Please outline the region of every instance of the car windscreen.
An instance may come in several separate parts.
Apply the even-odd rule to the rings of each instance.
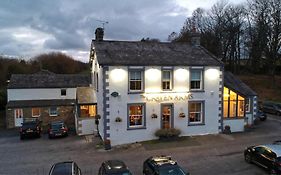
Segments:
[[[72,163],[58,163],[60,164],[56,164],[53,170],[51,175],[72,175]]]
[[[58,130],[62,128],[63,126],[63,124],[61,123],[55,123],[57,124],[52,124],[52,129]]]
[[[36,127],[36,123],[23,123],[22,128],[24,129],[31,128],[35,128]]]
[[[170,166],[172,167],[167,167],[159,169],[159,175],[186,175],[186,174],[180,167],[174,166]]]

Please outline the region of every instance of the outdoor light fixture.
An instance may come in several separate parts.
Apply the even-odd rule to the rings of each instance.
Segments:
[[[155,68],[151,68],[147,70],[146,70],[145,74],[146,72],[146,77],[149,81],[153,81],[154,82],[160,80],[161,75],[161,71]]]
[[[188,77],[188,71],[185,69],[182,68],[175,70],[175,78],[179,81],[184,82],[182,81],[187,81]]]
[[[120,68],[115,68],[117,69],[113,69],[110,74],[110,76],[114,82],[121,82],[125,80],[126,75],[126,71]]]
[[[209,80],[215,80],[219,78],[219,71],[216,69],[211,68],[211,69],[206,70],[206,78]]]

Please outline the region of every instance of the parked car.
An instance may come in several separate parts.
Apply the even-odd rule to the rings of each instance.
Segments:
[[[71,161],[66,161],[68,162],[61,162],[54,164],[51,168],[49,172],[49,175],[82,175],[81,170],[75,162]]]
[[[185,172],[177,163],[174,159],[173,161],[170,156],[165,156],[161,155],[163,156],[157,156],[151,157],[144,161],[143,166],[143,174],[146,175],[189,175],[189,173]]]
[[[277,144],[267,144],[269,145],[264,145],[254,146],[248,147],[244,152],[244,157],[246,162],[250,163],[254,163],[268,170],[270,174],[281,174],[281,145]]]
[[[51,122],[49,125],[48,134],[49,138],[53,138],[58,137],[68,136],[68,129],[64,122],[62,121],[53,121],[55,122]]]
[[[281,115],[281,104],[274,103],[270,102],[264,102],[262,106],[262,111],[266,113],[269,113],[277,115]]]
[[[262,110],[258,110],[257,115],[256,114],[257,119],[259,119],[261,121],[265,121],[267,118],[266,112],[265,114]]]
[[[22,140],[27,137],[39,137],[37,138],[41,137],[41,122],[37,120],[33,121],[25,121],[23,122],[21,127],[20,128],[20,139]]]
[[[99,169],[98,175],[132,175],[132,173],[130,172],[128,168],[123,161],[119,160],[110,160],[106,161],[102,163],[100,168]]]

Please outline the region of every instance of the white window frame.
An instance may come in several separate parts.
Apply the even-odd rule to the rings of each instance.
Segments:
[[[128,88],[129,92],[134,92],[132,93],[137,92],[143,92],[144,90],[144,73],[143,69],[129,69],[128,85]],[[131,89],[130,84],[131,81],[140,81],[141,83],[141,89],[136,89],[138,90]],[[134,72],[140,72],[140,80],[131,80],[131,73]]]
[[[58,116],[58,108],[56,107],[50,107],[49,110],[49,116]],[[52,109],[50,108],[55,108],[56,109],[54,114],[53,112],[52,114]]]
[[[198,91],[203,90],[204,87],[202,86],[204,85],[203,82],[204,79],[203,76],[204,69],[202,68],[191,68],[190,70],[190,91]],[[195,70],[196,72],[200,71],[200,79],[195,79],[193,80],[192,78],[192,74]],[[191,85],[192,83],[191,82],[194,81],[200,81],[200,88],[192,88]]]
[[[145,128],[146,124],[145,125],[146,119],[145,121],[146,114],[145,116],[146,111],[145,108],[145,104],[143,103],[131,103],[127,105],[127,121],[128,119],[127,126],[128,124],[127,128],[130,129],[140,129]],[[131,127],[130,123],[130,113],[129,111],[131,106],[142,106],[142,115],[131,115],[131,116],[135,117],[133,116],[141,116],[142,118],[142,124],[140,125],[132,125]]]
[[[31,109],[32,111],[32,117],[36,118],[40,117],[41,113],[41,109],[36,107]],[[33,110],[35,109],[39,109],[39,114],[38,115],[34,115],[34,111]]]
[[[204,112],[205,114],[204,109],[205,111],[204,105],[204,101],[189,101],[188,106],[188,125],[199,125],[204,124],[204,116],[205,118]],[[193,103],[198,103],[200,104],[200,108],[201,108],[199,112],[191,112],[190,109],[190,105]],[[197,114],[199,113],[200,115],[200,121],[190,121],[190,114]]]
[[[168,69],[163,69],[162,72],[162,79],[161,84],[163,92],[164,91],[171,91],[173,88],[173,74],[172,70]],[[169,89],[165,89],[163,85],[164,82],[166,82],[169,81],[170,87]],[[169,72],[170,75],[169,80],[164,78],[164,72]]]
[[[250,113],[251,111],[251,99],[249,98],[245,98],[245,111],[246,113]],[[248,104],[248,108],[247,106]]]

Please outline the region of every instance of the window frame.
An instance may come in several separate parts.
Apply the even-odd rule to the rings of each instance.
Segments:
[[[163,91],[171,91],[173,90],[173,86],[174,82],[173,84],[174,79],[173,74],[173,69],[171,68],[162,68],[161,73],[161,87]],[[169,80],[170,84],[170,88],[168,89],[164,89],[163,82],[164,84],[164,72],[169,72],[170,74],[170,78]]]
[[[41,113],[41,109],[39,107],[35,107],[31,109],[32,116],[33,118],[37,118],[40,117]],[[38,115],[34,115],[34,111],[32,110],[37,109],[38,109],[39,113]]]
[[[55,117],[58,116],[58,107],[56,106],[51,106],[53,107],[49,107],[49,116]],[[54,114],[51,112],[51,110],[52,112],[51,108],[55,108],[56,110],[55,109],[56,113]]]
[[[197,67],[191,67],[189,70],[189,89],[191,92],[198,91],[204,91],[204,67],[200,67],[196,68]],[[193,79],[192,81],[192,72],[194,71],[200,71],[200,88],[193,88],[191,87]]]
[[[127,106],[127,130],[145,129],[146,129],[146,104],[144,103],[128,103]],[[143,121],[142,125],[132,126],[130,124],[130,106],[142,106],[142,123]]]
[[[140,93],[144,92],[144,86],[145,88],[144,84],[145,82],[144,72],[144,68],[129,68],[128,71],[128,93]],[[131,76],[131,73],[134,72],[140,72],[141,76],[141,89],[139,90],[133,90],[129,88],[131,88],[130,86],[131,78],[130,80]]]
[[[251,100],[252,102],[251,98],[245,98],[245,112],[247,113],[251,113]],[[247,106],[248,104],[248,108]]]
[[[204,100],[200,100],[198,101],[188,101],[188,126],[204,125],[205,125],[205,102]],[[199,122],[191,122],[190,119],[190,113],[191,115],[190,109],[190,105],[193,103],[200,103],[201,105],[201,109],[200,113],[201,115],[200,117],[201,121]]]

